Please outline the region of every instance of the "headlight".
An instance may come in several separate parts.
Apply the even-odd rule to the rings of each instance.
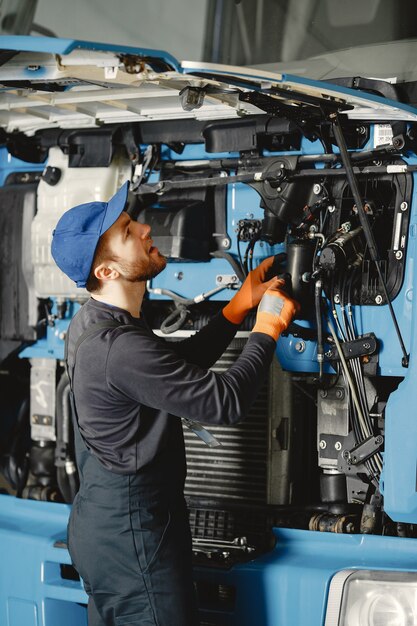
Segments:
[[[329,595],[325,626],[417,626],[417,573],[362,570],[347,570],[338,573],[332,580]]]

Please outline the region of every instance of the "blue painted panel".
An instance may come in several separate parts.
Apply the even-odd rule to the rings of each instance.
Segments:
[[[417,540],[389,537],[320,533],[298,530],[274,529],[276,545],[272,551],[250,562],[225,570],[198,568],[195,572],[196,580],[236,587],[236,607],[227,610],[219,606],[202,605],[202,617],[216,617],[216,623],[231,626],[285,626],[299,624],[306,626],[319,626],[323,623],[329,584],[334,574],[340,570],[355,568],[417,572]],[[0,624],[8,624],[7,607],[16,609],[16,615],[20,617],[21,611],[38,612],[37,626],[86,626],[86,610],[81,606],[88,601],[81,582],[62,579],[60,564],[70,564],[70,558],[66,549],[54,547],[55,541],[65,539],[67,519],[70,509],[69,505],[20,500],[3,494],[0,498],[0,554],[7,567],[0,568]],[[17,622],[14,616],[13,626],[32,622]]]
[[[7,178],[11,173],[18,172],[34,172],[38,171],[42,172],[46,164],[34,164],[23,161],[12,156],[5,147],[0,147],[0,186],[4,185]]]
[[[151,284],[152,288],[160,288],[169,289],[186,298],[193,298],[201,293],[209,291],[216,287],[216,274],[234,274],[234,270],[226,260],[220,259],[213,259],[208,262],[170,262],[162,273],[152,280]],[[237,225],[240,219],[263,219],[263,211],[260,207],[260,196],[254,189],[241,183],[229,185],[227,191],[227,233],[232,244],[226,251],[236,259],[238,258],[237,237]],[[255,266],[265,258],[284,250],[282,245],[271,246],[264,242],[260,242],[255,246],[253,258]],[[226,289],[213,296],[212,300],[228,301],[233,295],[235,291]],[[241,242],[241,253],[243,258],[248,243]],[[167,299],[163,296],[151,295],[152,299]]]
[[[180,66],[177,60],[170,54],[164,51],[122,45],[67,39],[48,37],[24,36],[0,36],[0,49],[22,51],[37,52],[55,54],[68,54],[76,49],[94,50],[106,52],[111,52],[147,56],[162,60],[171,65],[172,69],[178,71],[180,70]]]
[[[37,612],[37,606],[34,602],[12,597],[9,597],[7,604],[7,626],[37,626],[38,622]]]
[[[57,626],[57,624],[65,626],[86,626],[85,610],[76,603],[85,604],[87,599],[81,582],[68,580],[62,577],[60,565],[70,565],[70,558],[66,549],[54,547],[55,541],[65,539],[67,520],[70,509],[68,505],[23,500],[10,496],[0,495],[0,550],[2,566],[0,570],[0,624],[11,624],[15,626]],[[32,621],[21,619],[22,613],[26,616],[30,615]],[[37,620],[33,621],[33,614],[37,615]]]

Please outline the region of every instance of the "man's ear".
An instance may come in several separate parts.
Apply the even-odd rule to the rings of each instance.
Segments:
[[[102,281],[106,281],[113,280],[119,277],[119,272],[114,268],[110,267],[104,263],[98,265],[94,270],[94,274],[96,278]]]

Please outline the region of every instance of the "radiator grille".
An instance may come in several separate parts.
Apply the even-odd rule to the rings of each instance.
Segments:
[[[246,419],[240,424],[233,426],[215,426],[208,429],[221,441],[222,447],[210,448],[185,427],[184,434],[186,445],[188,472],[185,488],[185,495],[194,499],[202,498],[216,500],[220,504],[230,502],[246,504],[264,504],[266,500],[267,484],[268,432],[268,389],[265,383]],[[222,372],[229,368],[238,357],[247,341],[243,339],[235,339],[227,350],[212,369],[217,372]]]

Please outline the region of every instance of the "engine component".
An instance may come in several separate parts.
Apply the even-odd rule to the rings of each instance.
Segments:
[[[151,225],[153,241],[163,255],[171,259],[182,260],[196,260],[205,261],[209,260],[213,228],[213,217],[210,205],[204,202],[188,202],[185,206],[176,204],[159,208],[147,208],[142,210],[139,215],[139,221]]]
[[[345,475],[334,470],[324,470],[320,477],[320,496],[322,502],[335,503],[347,502],[347,494],[346,479]]]
[[[335,240],[326,245],[322,250],[320,255],[319,262],[320,267],[326,271],[345,270],[362,261],[365,247],[363,239],[363,230],[361,226],[352,231],[340,233]]]
[[[329,532],[349,534],[357,532],[358,528],[358,520],[357,516],[353,514],[342,515],[334,515],[326,513],[320,513],[315,515],[310,519],[309,530],[323,532]]]
[[[313,284],[311,280],[311,276],[315,249],[315,243],[308,240],[295,240],[287,245],[287,265],[286,272],[291,278],[291,296],[301,304],[301,315],[305,317],[310,317],[312,313],[313,297]]]

